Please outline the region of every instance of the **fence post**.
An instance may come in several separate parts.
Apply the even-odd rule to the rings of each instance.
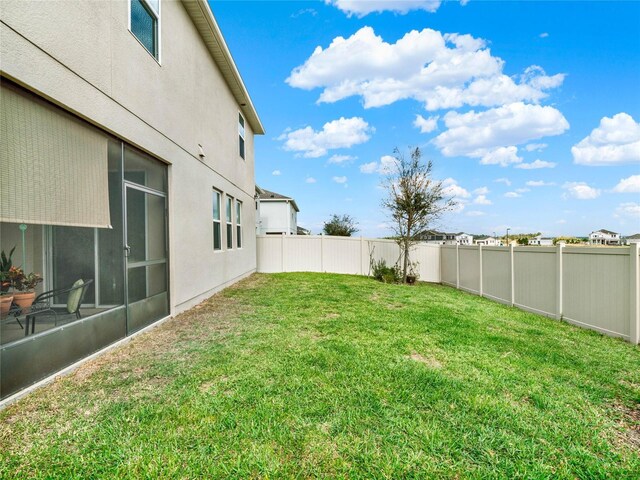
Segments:
[[[629,339],[632,344],[640,344],[640,262],[639,258],[640,244],[636,243],[632,243],[629,247],[630,251],[630,302],[630,337]]]
[[[284,272],[285,272],[285,252],[284,237],[285,239],[284,232],[281,236],[281,271]]]
[[[459,289],[460,287],[460,265],[459,248],[459,244],[456,243],[456,288]]]
[[[515,306],[515,279],[514,256],[514,245],[510,243],[509,247],[510,257],[510,270],[511,276],[510,274],[511,290],[511,306]]]
[[[321,238],[320,259],[320,271],[324,273],[324,233],[321,234]]]
[[[483,260],[482,256],[483,254],[483,250],[482,245],[478,245],[479,255],[479,296],[483,297]]]
[[[563,254],[564,244],[558,243],[556,246],[556,271],[557,287],[556,310],[556,320],[562,320],[563,316]]]
[[[360,275],[364,275],[364,266],[363,268],[364,255],[363,251],[364,245],[364,241],[362,236],[360,236]]]

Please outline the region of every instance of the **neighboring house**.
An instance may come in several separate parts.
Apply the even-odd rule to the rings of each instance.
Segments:
[[[1,105],[0,165],[0,245],[6,250],[17,244],[14,260],[28,271],[41,272],[46,280],[39,291],[68,287],[79,279],[92,280],[82,304],[82,319],[53,321],[38,316],[33,335],[11,319],[1,319],[0,398],[4,398],[45,377],[157,321],[194,306],[217,291],[256,271],[254,188],[254,136],[265,132],[207,1],[134,0],[111,2],[70,1],[60,2],[3,2],[0,9]]]
[[[542,235],[539,235],[528,239],[528,245],[543,246],[553,246],[554,244],[553,242],[554,238],[552,237],[542,237]]]
[[[306,229],[302,227],[298,226],[297,229],[297,235],[311,235],[310,230]]]
[[[589,236],[589,243],[592,245],[620,245],[621,241],[619,233],[618,233],[603,229],[597,231],[591,232]]]
[[[474,238],[474,244],[478,245],[489,246],[501,246],[502,242],[498,239],[494,238],[496,237],[481,235],[483,236],[478,236]]]
[[[453,245],[473,245],[473,236],[462,232],[458,233],[449,233],[434,231],[426,231],[420,236],[422,241],[430,244]]]
[[[295,235],[298,233],[297,220],[297,215],[299,209],[294,199],[274,192],[262,189],[256,188],[259,217],[257,228],[257,233],[261,235]]]
[[[640,245],[640,233],[629,236],[628,235],[625,239],[625,243],[628,245],[635,243],[639,243]]]

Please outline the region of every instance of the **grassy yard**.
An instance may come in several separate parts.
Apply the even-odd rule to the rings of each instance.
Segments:
[[[93,361],[0,412],[0,478],[483,478],[637,478],[640,473],[640,349],[629,344],[437,285],[402,286],[381,284],[363,277],[316,274],[255,275],[135,340]]]

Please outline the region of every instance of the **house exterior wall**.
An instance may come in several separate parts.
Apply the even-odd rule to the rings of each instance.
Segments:
[[[295,235],[297,232],[297,217],[296,212],[289,201],[260,201],[260,223],[259,234],[280,234]]]
[[[160,63],[147,52],[128,29],[129,13],[128,1],[92,2],[40,2],[7,0],[2,3],[0,49],[3,76],[86,120],[103,130],[149,153],[169,166],[169,238],[171,311],[176,313],[193,305],[220,288],[254,271],[256,267],[253,200],[255,184],[253,130],[245,120],[245,160],[239,157],[237,123],[241,109],[182,3],[175,1],[161,1],[160,48]],[[213,187],[243,202],[243,247],[214,253],[211,212]],[[203,162],[199,157],[199,143],[205,154]]]
[[[613,232],[605,232],[601,230],[593,232],[589,235],[589,240],[590,244],[601,245],[620,245],[620,234]]]

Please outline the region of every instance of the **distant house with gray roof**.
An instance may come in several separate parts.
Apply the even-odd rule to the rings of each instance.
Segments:
[[[297,219],[298,207],[293,198],[272,191],[266,190],[256,186],[256,206],[257,210],[256,215],[256,231],[258,235],[298,235]]]
[[[601,229],[590,233],[589,238],[589,243],[592,245],[603,245],[614,246],[621,245],[620,233],[615,232],[604,229]]]

